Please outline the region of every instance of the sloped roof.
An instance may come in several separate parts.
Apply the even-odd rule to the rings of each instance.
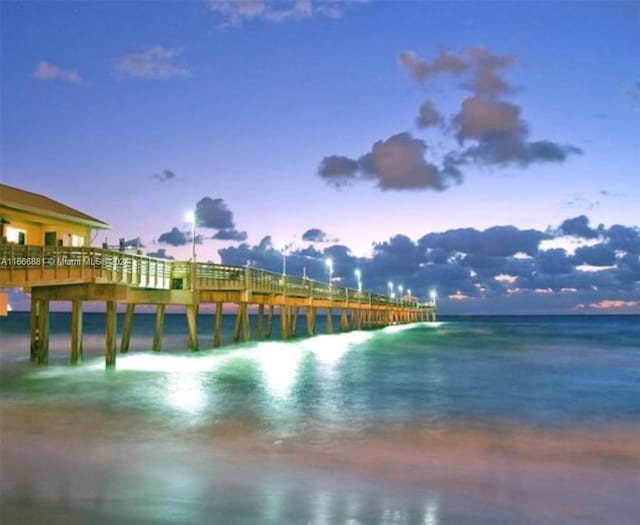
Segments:
[[[99,229],[110,229],[110,225],[104,222],[43,195],[38,194],[12,187],[4,184],[0,184],[0,204],[8,208],[24,211],[48,217],[65,220],[71,222],[87,225]]]

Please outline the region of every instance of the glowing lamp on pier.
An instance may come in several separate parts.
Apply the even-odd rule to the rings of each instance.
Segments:
[[[191,224],[192,251],[192,261],[195,262],[196,260],[196,250],[195,246],[196,242],[195,231],[196,221],[195,212],[191,210],[185,213],[185,221]]]
[[[333,262],[331,258],[327,258],[325,262],[328,269],[329,275],[329,283],[331,287],[332,282],[333,266]]]
[[[361,273],[360,269],[356,269],[355,272],[354,272],[357,279],[357,284],[358,292],[360,293],[362,292],[362,288]]]
[[[289,246],[285,244],[286,245],[283,245],[280,251],[281,251],[282,257],[282,272],[283,276],[286,275],[286,258],[288,254],[288,252]]]
[[[393,282],[391,281],[388,282],[389,297],[391,298],[393,294]]]

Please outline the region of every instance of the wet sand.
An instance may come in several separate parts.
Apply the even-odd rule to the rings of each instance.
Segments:
[[[554,430],[470,424],[435,429],[420,425],[376,426],[355,429],[302,428],[287,437],[242,419],[185,427],[121,414],[116,418],[76,408],[69,412],[60,408],[14,407],[4,405],[0,412],[1,520],[3,524],[111,523],[334,524],[537,524],[541,523],[635,525],[640,514],[640,427]]]

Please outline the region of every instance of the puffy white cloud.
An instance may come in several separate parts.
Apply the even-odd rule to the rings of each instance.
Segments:
[[[175,59],[184,53],[182,48],[167,48],[157,45],[142,51],[123,55],[117,58],[115,62],[115,67],[118,72],[122,74],[134,77],[150,79],[164,79],[176,76],[187,75],[190,71],[186,68],[175,64]]]
[[[59,79],[78,84],[82,83],[82,79],[77,70],[73,69],[67,70],[43,60],[42,59],[36,66],[33,72],[33,78],[40,80],[46,80]]]

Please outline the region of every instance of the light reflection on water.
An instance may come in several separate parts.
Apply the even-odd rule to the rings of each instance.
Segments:
[[[194,423],[224,409],[225,397],[233,398],[234,382],[248,381],[248,388],[261,397],[275,417],[291,409],[296,395],[293,391],[297,384],[302,385],[297,397],[304,397],[304,389],[325,390],[325,403],[321,405],[322,412],[338,416],[339,407],[326,391],[334,390],[338,366],[347,353],[365,343],[373,336],[373,332],[352,332],[338,336],[323,335],[297,342],[264,342],[230,350],[200,352],[193,354],[139,353],[123,354],[118,357],[115,382],[122,382],[123,388],[133,390],[135,403],[161,409],[162,404],[173,411],[180,411]],[[74,382],[80,374],[91,374],[82,379],[95,383],[96,388],[104,388],[104,376],[114,371],[105,371],[103,360],[93,357],[77,367],[59,366],[54,365],[29,372],[29,377],[46,381],[62,380]],[[216,377],[221,378],[222,388],[216,388]],[[136,374],[136,379],[127,380],[127,374]]]

